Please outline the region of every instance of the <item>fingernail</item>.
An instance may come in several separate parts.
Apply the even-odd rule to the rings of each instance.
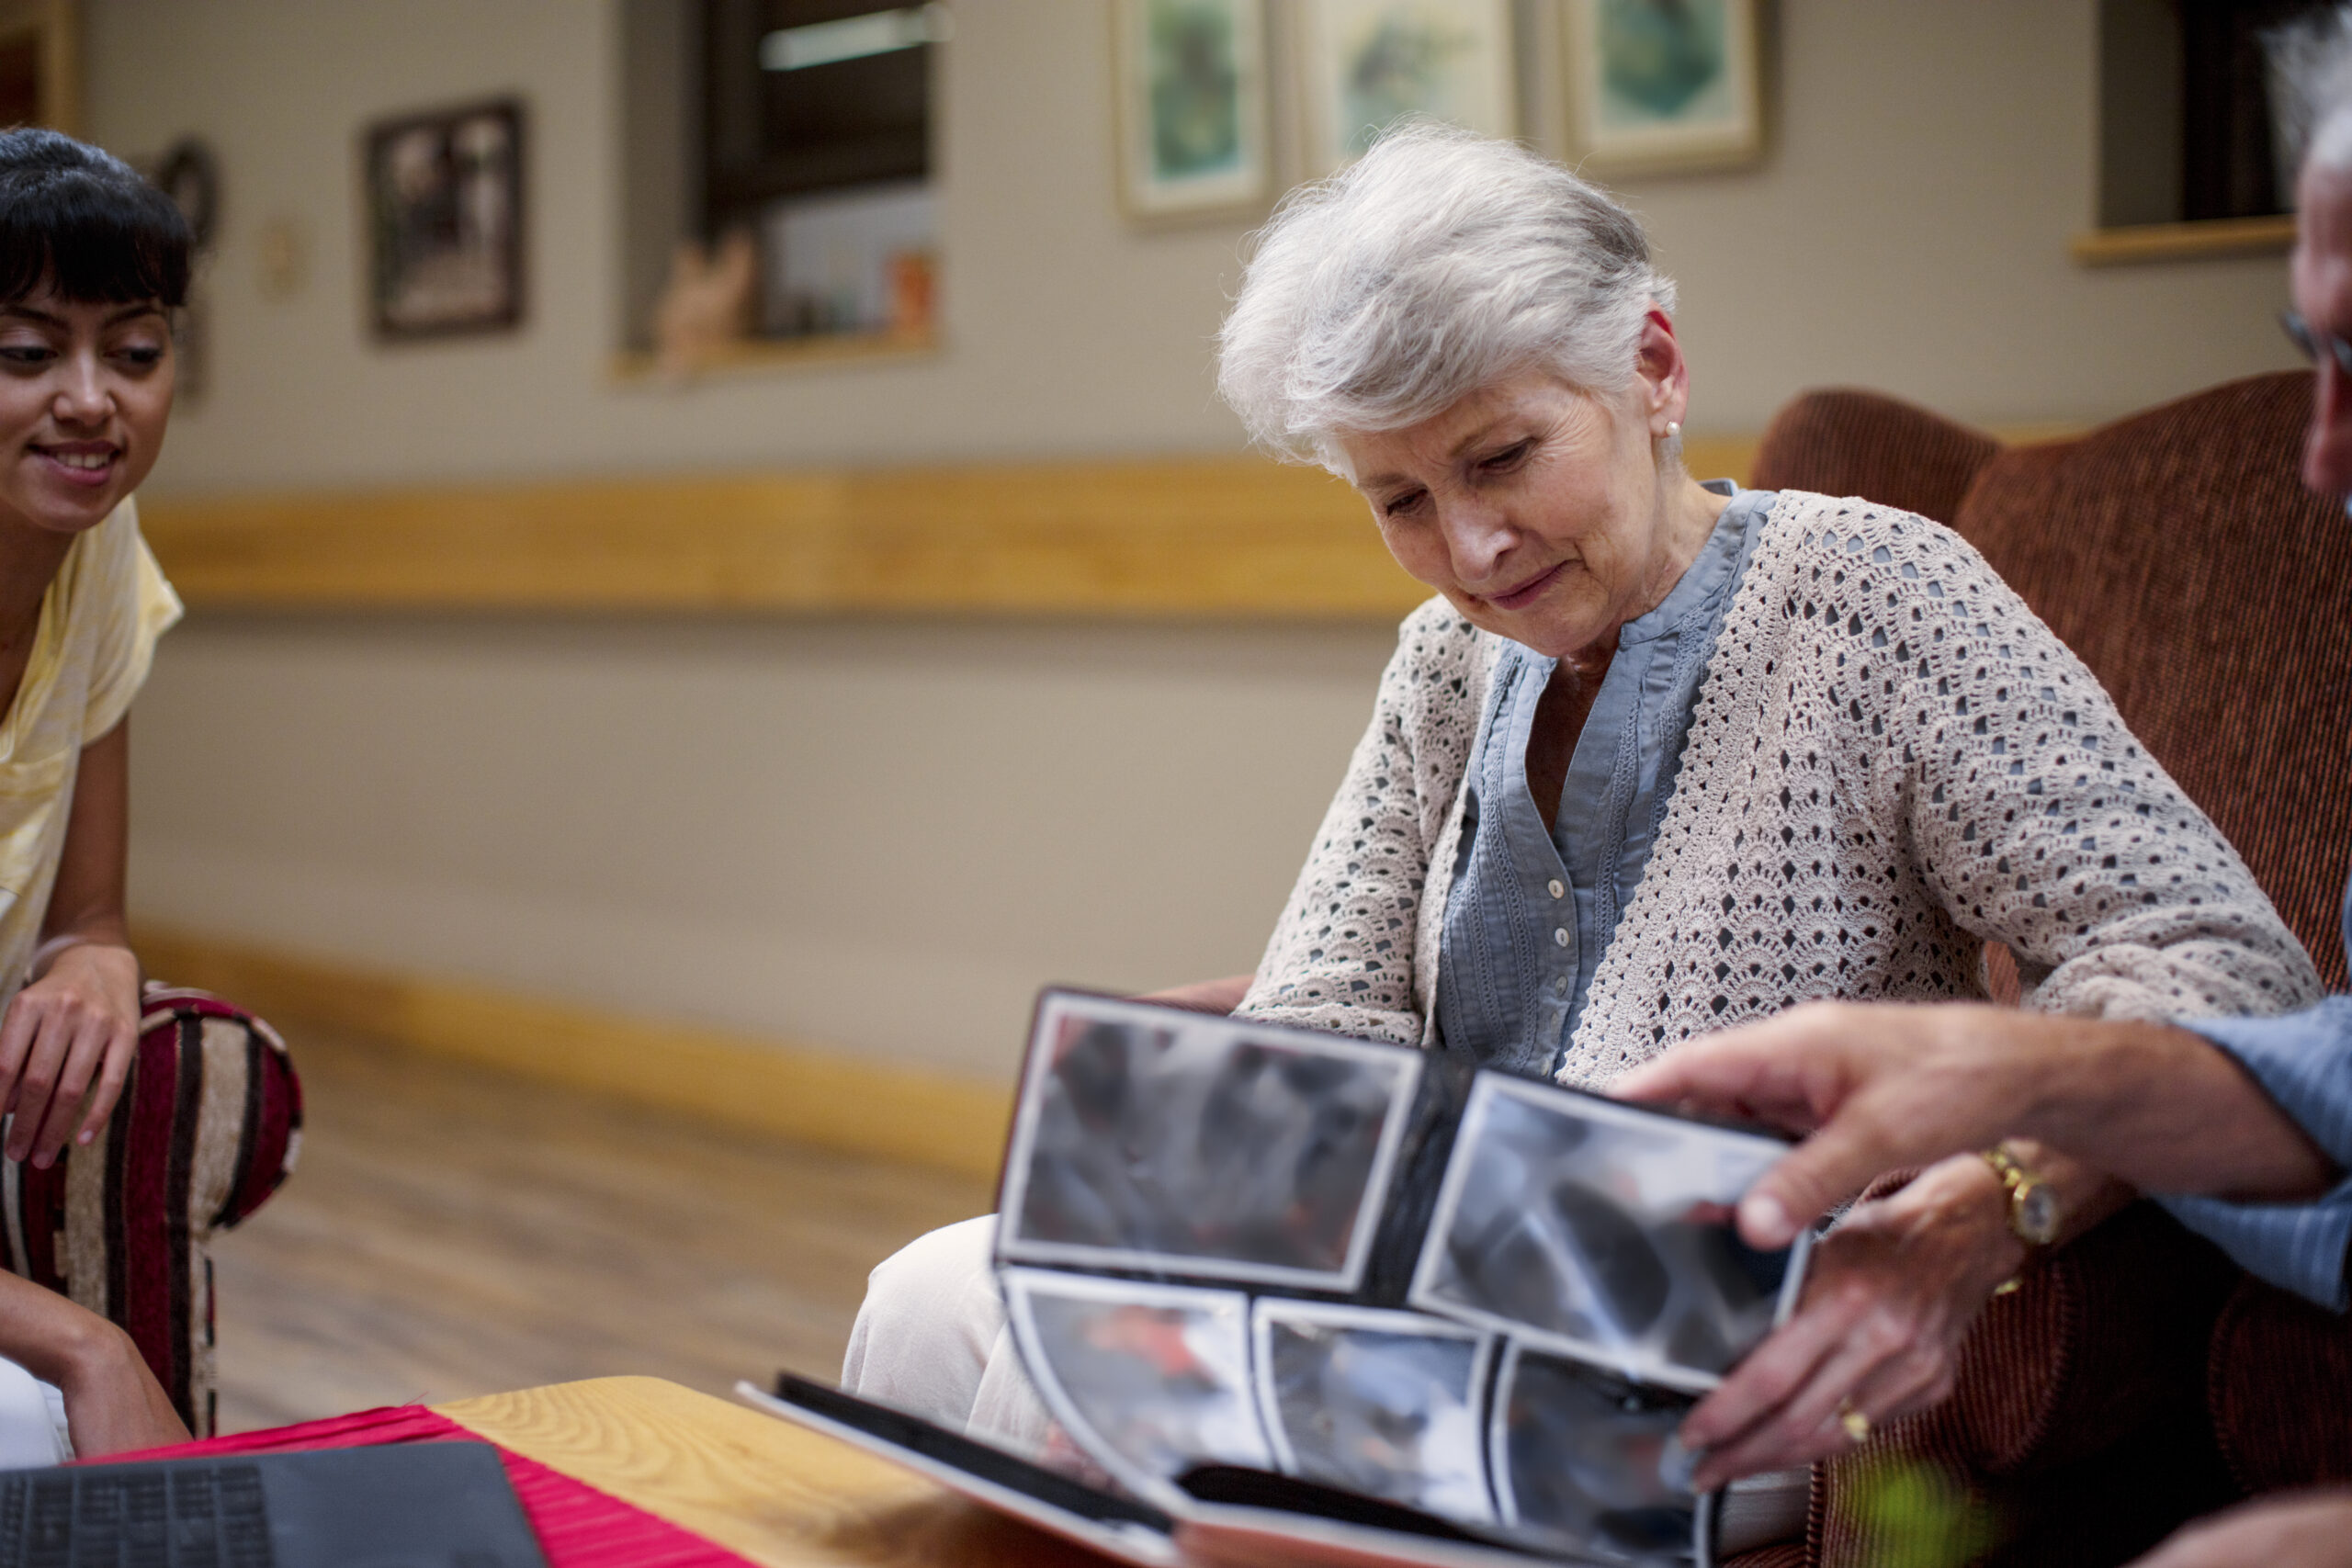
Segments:
[[[53,1154],[45,1153],[39,1156],[34,1159],[33,1164],[37,1169],[45,1170],[51,1168],[54,1162],[55,1157]]]
[[[1754,1244],[1769,1247],[1783,1246],[1792,1237],[1795,1228],[1783,1206],[1770,1194],[1752,1191],[1741,1201],[1739,1207],[1740,1228]]]
[[[86,1145],[94,1141],[95,1130],[84,1130],[77,1136],[76,1141],[78,1145]]]

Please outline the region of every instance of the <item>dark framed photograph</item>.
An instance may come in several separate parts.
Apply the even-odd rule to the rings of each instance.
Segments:
[[[507,97],[380,121],[368,129],[364,141],[371,326],[379,340],[402,341],[511,331],[520,324],[525,310],[526,115],[519,98]]]

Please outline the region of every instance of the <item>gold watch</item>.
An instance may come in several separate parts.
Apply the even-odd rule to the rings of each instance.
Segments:
[[[1982,1156],[1999,1179],[2007,1194],[2008,1228],[2014,1236],[2030,1249],[2046,1247],[2055,1240],[2061,1224],[2057,1196],[2050,1183],[2018,1161],[2005,1142],[1983,1152]]]

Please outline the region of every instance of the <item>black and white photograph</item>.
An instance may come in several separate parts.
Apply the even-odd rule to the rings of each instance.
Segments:
[[[1009,1155],[998,1254],[1012,1261],[1063,1263],[1346,1292],[1358,1283],[1421,1064],[1416,1052],[1058,992],[1040,1006]]]
[[[371,319],[377,337],[392,340],[471,334],[517,327],[523,315],[524,108],[519,100],[509,98],[379,122],[368,130],[365,144]]]
[[[1008,1314],[1025,1366],[1049,1408],[1084,1450],[1109,1468],[1121,1483],[1142,1495],[1165,1493],[1175,1476],[1199,1464],[1216,1463],[1270,1470],[1273,1465],[1250,1385],[1249,1302],[1245,1294],[1017,1269],[1001,1275]]]
[[[1595,1369],[1513,1344],[1503,1351],[1494,1398],[1492,1467],[1498,1511],[1505,1526],[1572,1542],[1579,1556],[1610,1554],[1628,1562],[1682,1557],[1692,1546],[1698,1500],[1688,1486],[1695,1457],[1682,1448],[1674,1434],[1690,1407],[1687,1400],[1640,1387]]]
[[[1276,1462],[1286,1472],[1468,1523],[1487,1523],[1494,1516],[1485,1476],[1482,1408],[1493,1339],[1448,1321],[1416,1314],[1304,1301],[1261,1298],[1252,1306],[1258,1391]]]
[[[1792,1251],[1761,1253],[1742,1244],[1731,1222],[1736,1200],[1786,1149],[1777,1138],[1698,1123],[1501,1075],[1483,1075],[1474,1087],[1410,1290],[1410,1305],[1516,1335],[1669,1387],[1704,1391],[1771,1329],[1795,1298],[1806,1239]]]

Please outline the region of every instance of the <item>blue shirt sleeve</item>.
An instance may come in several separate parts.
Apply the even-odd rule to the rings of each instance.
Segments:
[[[2177,1021],[2235,1058],[2338,1167],[2352,1172],[2352,998],[2336,997],[2302,1012],[2274,1018]],[[2346,1279],[2347,1248],[2352,1248],[2352,1175],[2325,1195],[2308,1203],[2241,1203],[2206,1197],[2168,1197],[2158,1200],[2186,1226],[2211,1240],[2250,1272],[2334,1311],[2344,1312],[2352,1300]]]

